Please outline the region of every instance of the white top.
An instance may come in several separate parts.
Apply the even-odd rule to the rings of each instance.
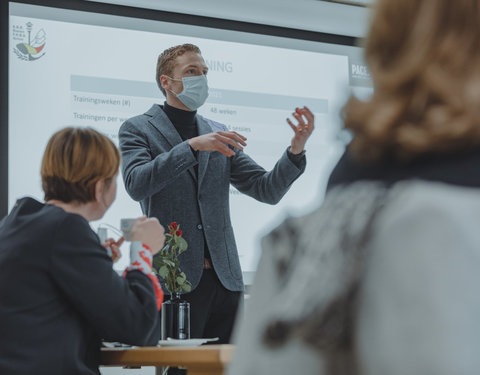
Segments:
[[[372,236],[367,245],[367,259],[366,270],[360,290],[358,310],[355,314],[355,348],[359,364],[355,375],[445,375],[449,374],[476,375],[480,370],[480,260],[480,189],[464,188],[446,184],[421,181],[397,183],[392,189],[391,198],[375,219]],[[261,336],[266,323],[275,315],[270,301],[283,290],[270,252],[263,253],[244,318],[237,324],[235,339],[238,347],[227,375],[238,375],[250,373],[288,375],[297,373],[308,374],[325,374],[323,355],[297,339],[288,341],[285,345],[275,349],[264,347]],[[329,285],[311,285],[321,293]]]
[[[375,375],[454,374],[479,374],[480,367],[480,190],[435,183],[417,182],[399,194],[396,200],[387,206],[379,218],[374,237],[371,242],[371,256],[366,272],[358,317],[357,346],[363,374]]]

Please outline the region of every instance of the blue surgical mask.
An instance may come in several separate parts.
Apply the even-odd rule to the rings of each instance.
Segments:
[[[185,106],[193,111],[197,109],[204,104],[208,96],[208,85],[206,76],[202,74],[203,75],[195,76],[185,77],[181,79],[183,84],[183,88],[182,92],[178,94],[170,90]],[[170,79],[180,81],[180,79],[176,79],[166,76]]]

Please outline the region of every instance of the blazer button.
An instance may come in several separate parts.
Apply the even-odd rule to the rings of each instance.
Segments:
[[[197,227],[197,229],[202,230],[203,228],[201,224],[198,224]]]

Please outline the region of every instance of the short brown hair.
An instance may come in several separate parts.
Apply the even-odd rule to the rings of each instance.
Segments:
[[[95,184],[100,180],[105,178],[107,186],[118,173],[120,161],[120,153],[112,141],[100,133],[90,128],[79,128],[67,127],[57,132],[50,138],[43,156],[41,168],[42,187],[44,191],[46,201],[56,199],[67,203],[74,201],[84,203],[95,200]]]
[[[354,137],[349,147],[358,158],[377,159],[389,154],[397,159],[411,159],[421,154],[463,151],[480,145],[480,2],[476,0],[378,0],[375,6],[374,15],[366,42],[366,60],[374,85],[374,95],[365,102],[352,97],[344,108],[345,127],[353,131]]]
[[[157,61],[156,76],[157,85],[166,97],[166,93],[161,84],[160,78],[162,75],[166,75],[172,77],[173,71],[175,67],[176,58],[182,55],[187,52],[192,52],[196,53],[201,54],[200,49],[195,45],[186,43],[188,44],[185,44],[174,46],[167,49],[160,54]]]

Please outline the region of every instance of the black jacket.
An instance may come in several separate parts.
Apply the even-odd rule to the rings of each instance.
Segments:
[[[43,204],[31,198],[23,198],[16,203],[11,213],[0,222],[0,374],[99,374],[98,367],[99,350],[102,339],[122,342],[134,345],[155,345],[160,335],[158,314],[153,287],[148,277],[139,271],[130,271],[125,278],[119,276],[112,268],[112,262],[86,220],[79,215],[68,213],[55,206]]]

